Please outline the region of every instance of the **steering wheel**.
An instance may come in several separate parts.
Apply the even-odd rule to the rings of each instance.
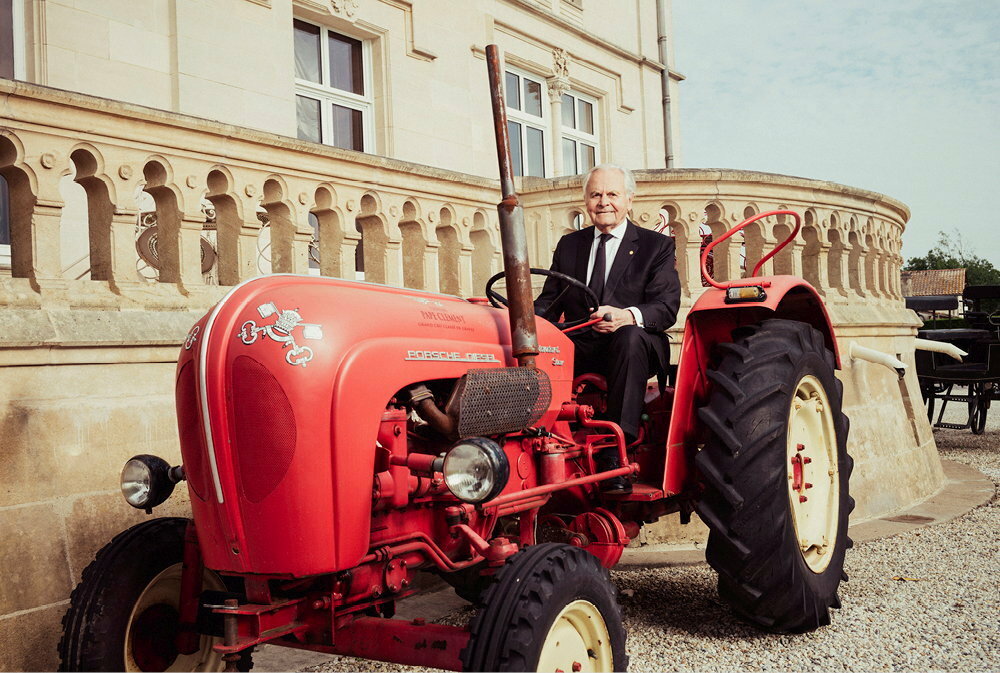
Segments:
[[[991,325],[995,326],[1000,327],[1000,309],[997,309],[988,315],[988,321]]]
[[[598,297],[586,284],[573,277],[562,273],[540,268],[529,268],[530,274],[556,278],[564,283],[563,289],[552,302],[550,306],[556,306],[571,286],[581,290],[586,294],[587,303],[586,307],[590,314],[596,312],[600,306]],[[505,276],[504,272],[500,272],[491,277],[486,283],[485,294],[493,306],[498,308],[508,306],[507,298],[492,289],[494,284]],[[590,321],[589,315],[584,318],[564,323],[555,323],[559,329],[564,330]],[[550,316],[551,308],[541,315],[548,320],[556,322],[552,319],[559,316]]]

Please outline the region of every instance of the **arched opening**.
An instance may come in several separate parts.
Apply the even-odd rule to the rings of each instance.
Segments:
[[[18,153],[14,143],[4,137],[0,136],[0,197],[3,201],[1,215],[6,226],[0,223],[0,230],[6,243],[0,243],[0,269],[5,263],[14,277],[31,277],[33,268],[31,223],[36,201],[36,197],[31,188],[30,181],[26,173],[14,165],[17,159]]]
[[[180,281],[180,252],[179,243],[180,237],[181,215],[176,194],[166,185],[168,173],[164,165],[155,160],[147,163],[143,169],[145,184],[143,190],[153,202],[152,218],[148,217],[148,211],[140,214],[140,224],[141,230],[137,239],[137,249],[140,257],[147,266],[145,277],[167,283],[175,283]]]
[[[850,284],[850,288],[860,295],[865,296],[861,275],[864,271],[862,267],[861,256],[862,252],[859,234],[853,228],[856,224],[852,217],[851,224],[852,228],[849,232],[848,241],[851,247],[848,257],[848,280]]]
[[[10,229],[10,193],[8,184],[6,179],[0,174],[0,275],[9,272],[11,262],[10,247],[11,242]]]
[[[262,207],[266,210],[270,232],[270,247],[271,269],[273,273],[291,273],[295,270],[294,257],[294,242],[296,226],[292,218],[291,208],[284,202],[284,190],[282,185],[278,180],[271,178],[264,181]]]
[[[339,213],[334,209],[335,195],[329,188],[321,187],[315,191],[315,207],[311,213],[315,217],[316,223],[314,228],[319,264],[319,275],[335,277],[344,277],[345,271],[342,262],[342,255],[343,241],[345,237]]]
[[[699,265],[701,257],[708,245],[725,233],[727,228],[723,220],[724,215],[721,208],[715,204],[708,204],[705,209],[705,215],[702,222],[703,226],[699,228],[702,243],[699,255]],[[727,239],[713,248],[706,263],[706,268],[713,279],[719,282],[730,280],[729,262],[732,239]],[[709,286],[708,282],[703,277],[702,282],[704,286]]]
[[[741,277],[746,277],[765,253],[764,221],[758,221],[742,229],[741,262]],[[749,205],[743,209],[743,219],[745,220],[756,215],[758,211],[755,206]]]
[[[688,258],[687,251],[688,232],[681,218],[679,209],[672,205],[663,205],[658,212],[659,223],[653,229],[673,239],[675,246],[675,262],[683,294],[690,295],[688,284],[691,260]]]
[[[496,249],[487,228],[488,222],[484,212],[475,212],[473,219],[473,228],[470,235],[473,250],[472,254],[473,294],[477,296],[484,290],[487,281],[495,273],[494,266],[496,255]]]
[[[452,225],[453,217],[450,209],[442,208],[440,212],[440,222],[436,229],[436,234],[440,245],[438,255],[439,287],[440,292],[457,296],[461,294],[460,273],[460,261],[461,245],[456,228]]]
[[[60,214],[59,229],[62,277],[69,280],[82,280],[91,278],[91,246],[87,191],[76,181],[76,168],[74,164],[70,172],[60,177],[58,188],[63,204]]]
[[[774,271],[775,275],[794,275],[793,253],[798,241],[792,240],[773,257]],[[773,229],[774,238],[776,247],[786,240],[792,233],[792,226],[787,221],[787,215],[776,215],[777,222]]]
[[[403,206],[403,216],[399,223],[399,227],[402,240],[403,270],[403,281],[404,287],[415,289],[426,289],[425,278],[425,259],[427,244],[422,225],[418,220],[417,206],[413,201],[407,200]]]
[[[355,221],[356,230],[361,236],[355,255],[356,278],[377,283],[386,283],[386,253],[388,238],[386,231],[386,225],[378,214],[378,205],[376,200],[371,194],[365,194],[361,200],[361,211]]]
[[[875,246],[874,237],[870,234],[866,234],[865,241],[867,251],[864,264],[865,268],[865,288],[869,294],[874,295],[878,293],[878,277],[879,259],[880,255],[878,250]]]
[[[820,282],[820,266],[819,261],[822,248],[817,227],[815,214],[810,209],[805,212],[802,234],[805,244],[803,250],[803,277],[821,293],[825,293],[825,289]]]
[[[107,184],[96,176],[98,165],[96,157],[86,150],[78,149],[71,154],[71,160],[75,170],[75,180],[84,193],[86,211],[85,220],[89,222],[86,267],[92,280],[110,280],[112,276],[112,247],[111,231],[114,208]],[[69,256],[77,255],[81,252],[80,248],[73,246]],[[64,240],[63,257],[67,257],[67,245]],[[69,278],[80,277],[71,273],[65,276]],[[63,197],[67,208],[71,202]],[[65,209],[62,218],[66,219]],[[64,270],[68,266],[64,261]]]
[[[241,268],[240,239],[243,224],[237,200],[231,194],[231,180],[223,171],[216,169],[209,172],[207,179],[208,191],[205,198],[211,203],[214,210],[216,237],[218,284],[223,285],[236,285],[244,278],[251,277],[255,272],[248,254],[244,255],[246,268]]]

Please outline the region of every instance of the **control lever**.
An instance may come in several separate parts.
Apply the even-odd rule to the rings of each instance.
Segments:
[[[591,326],[599,322],[612,322],[612,313],[606,313],[600,318],[594,319],[566,329],[562,330],[563,333],[567,333]]]

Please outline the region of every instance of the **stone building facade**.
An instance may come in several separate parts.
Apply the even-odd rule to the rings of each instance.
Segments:
[[[882,515],[925,497],[941,486],[942,474],[913,373],[899,382],[893,372],[845,355],[850,340],[898,355],[911,364],[916,323],[902,305],[898,279],[907,207],[889,197],[832,183],[741,171],[666,170],[655,10],[648,0],[599,3],[588,0],[476,0],[442,3],[425,0],[165,0],[161,2],[17,0],[0,3],[14,29],[0,47],[12,56],[0,82],[0,170],[4,193],[0,253],[0,563],[0,670],[51,670],[69,594],[97,549],[144,515],[124,505],[117,485],[119,467],[131,454],[152,453],[179,461],[173,394],[174,363],[186,331],[231,285],[265,272],[318,273],[467,296],[481,294],[485,279],[500,268],[496,169],[482,48],[495,41],[506,51],[508,105],[519,139],[530,258],[544,267],[559,236],[580,224],[580,172],[592,161],[611,161],[639,169],[634,220],[675,237],[683,291],[681,320],[703,290],[697,264],[703,235],[718,234],[747,215],[779,207],[804,213],[804,235],[767,265],[765,272],[801,274],[818,289],[828,305],[844,355],[845,410],[851,418],[857,519]],[[714,261],[717,278],[737,277],[744,254],[752,260],[789,233],[789,222],[762,220],[738,243],[720,247]],[[183,515],[187,504],[181,488],[161,513]]]

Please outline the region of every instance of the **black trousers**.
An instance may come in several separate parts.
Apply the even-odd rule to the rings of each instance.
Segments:
[[[659,349],[666,348],[666,338],[661,334],[652,334],[634,325],[622,327],[608,335],[588,330],[582,334],[571,337],[576,345],[574,375],[590,372],[602,374],[608,381],[608,400],[607,419],[619,424],[630,440],[637,436],[644,403],[647,379],[661,372]]]

